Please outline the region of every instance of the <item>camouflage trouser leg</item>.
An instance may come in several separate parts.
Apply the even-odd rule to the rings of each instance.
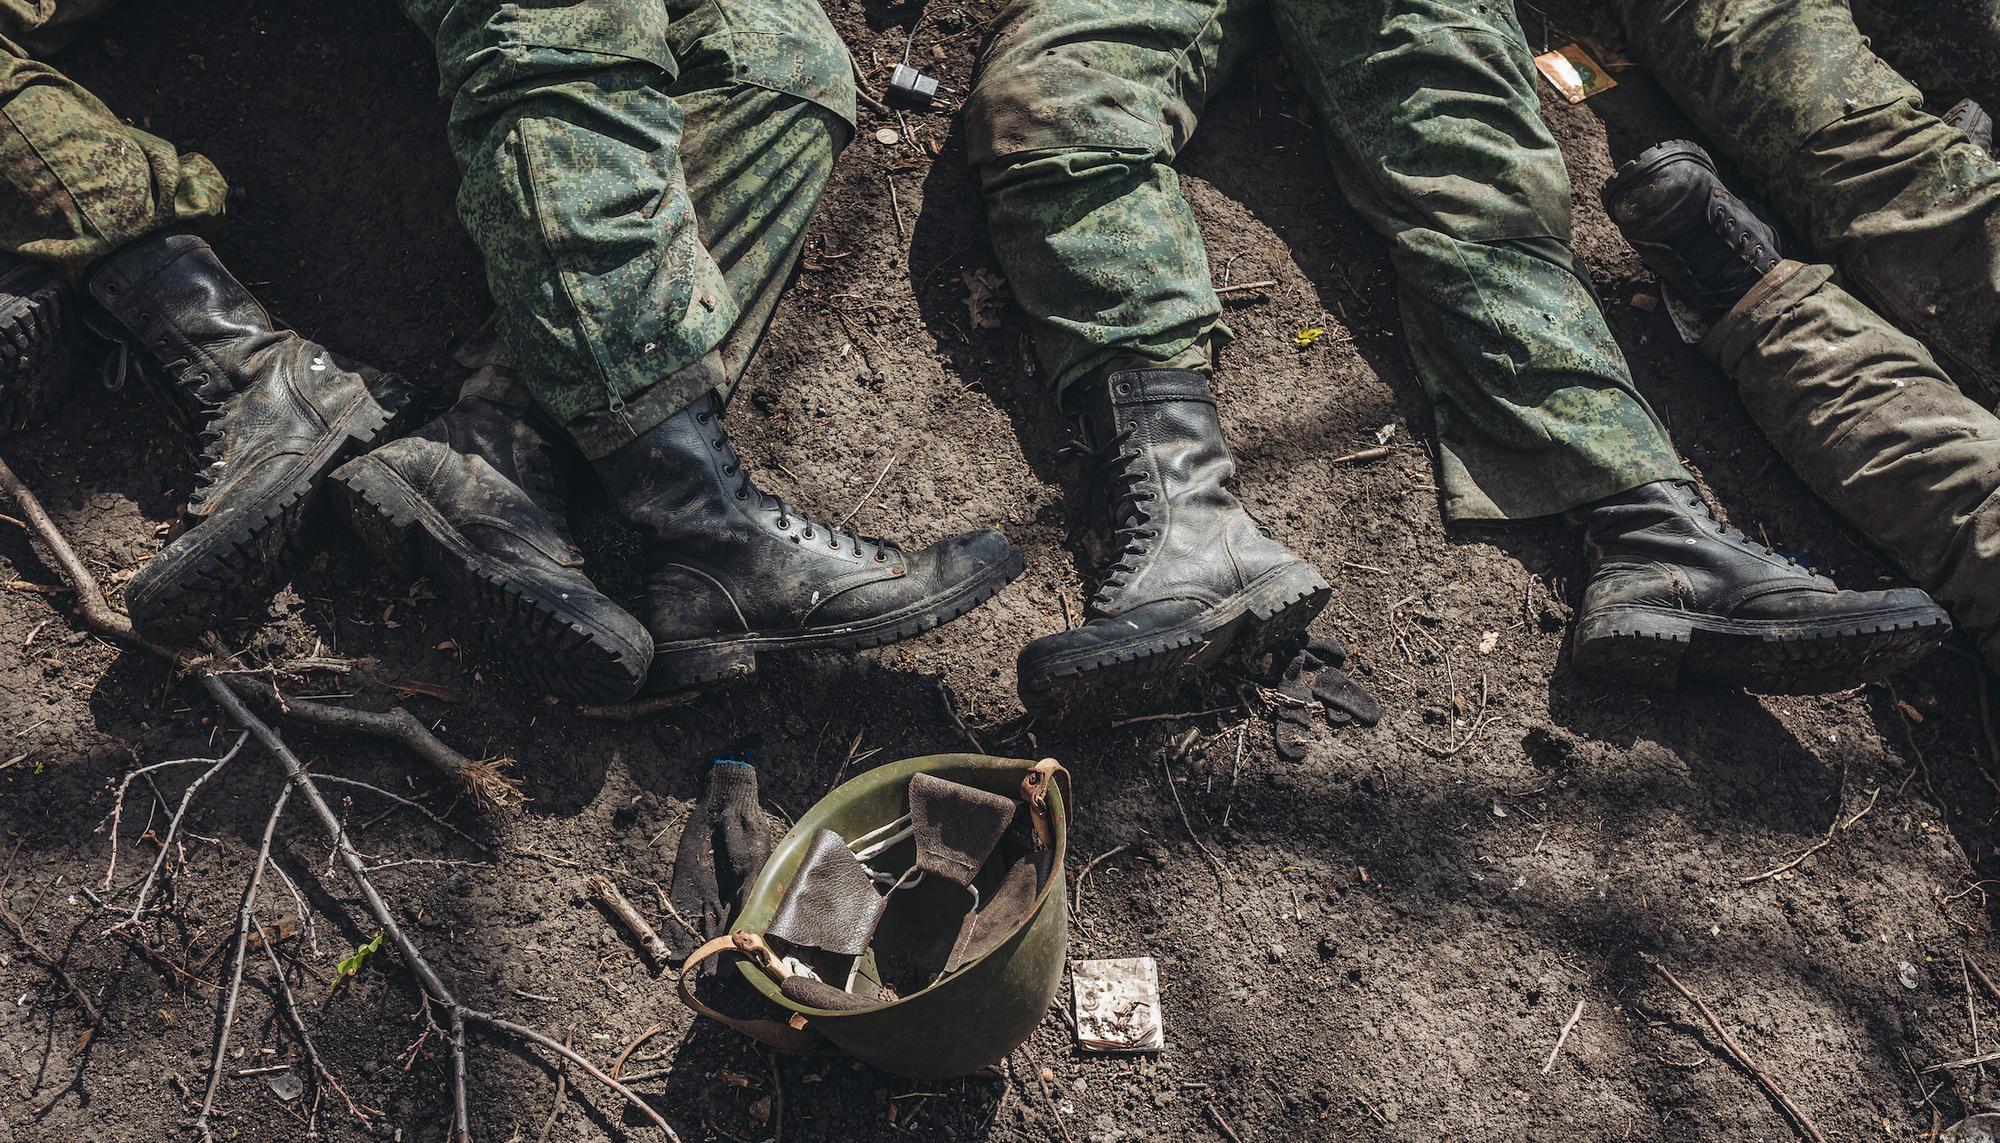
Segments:
[[[1539,120],[1528,54],[1513,21],[1484,5],[1397,0],[1336,0],[1308,5],[1272,0],[1295,67],[1337,143],[1334,158],[1349,199],[1393,241],[1409,342],[1437,410],[1445,512],[1453,520],[1496,520],[1548,515],[1646,482],[1683,475],[1658,422],[1632,389],[1624,363],[1568,250],[1568,186],[1557,147]],[[1016,0],[1001,17],[967,116],[971,158],[982,167],[994,243],[1018,300],[1035,317],[1042,363],[1061,385],[1095,375],[1131,356],[1161,360],[1193,350],[1222,328],[1195,226],[1166,165],[1191,133],[1202,102],[1248,45],[1257,5],[1216,1]]]
[[[508,347],[538,401],[592,458],[612,451],[741,372],[798,254],[805,226],[854,120],[851,66],[821,9],[809,0],[583,0],[534,8],[506,0],[405,0],[406,10],[436,43],[454,153],[463,167],[459,215],[482,251]]]
[[[74,279],[100,257],[133,240],[169,226],[208,219],[223,214],[228,188],[219,171],[203,156],[179,153],[169,142],[124,123],[95,97],[28,52],[53,50],[78,30],[79,25],[109,6],[109,0],[46,3],[0,0],[0,248],[53,264]]]
[[[1763,280],[1706,338],[1702,348],[1733,378],[1752,417],[1800,477],[1950,609],[1958,623],[1972,633],[1988,663],[2000,670],[2000,420],[1954,386],[1920,344],[1831,282],[1831,268],[1787,262]]]
[[[1118,369],[1162,364],[1207,372],[1213,351],[1228,341],[1199,231],[1170,164],[1194,129],[1204,105],[1256,39],[1266,0],[1013,0],[998,17],[967,112],[969,156],[981,172],[993,245],[1013,295],[1032,321],[1039,360],[1059,391]]]
[[[1925,0],[1915,5],[1904,0],[1851,0],[1854,21],[1876,51],[1902,74],[1934,94],[1953,93],[1974,98],[1989,108],[2000,107],[2000,0]]]
[[[1570,187],[1559,148],[1540,117],[1531,56],[1510,5],[1481,0],[1274,0],[1281,41],[1324,126],[1339,183],[1355,208],[1390,241],[1407,341],[1436,413],[1445,514],[1454,521],[1520,519],[1556,513],[1652,481],[1686,476],[1660,423],[1636,391],[1596,299],[1571,250]]]
[[[1668,5],[1646,0],[1619,0],[1632,47],[1682,107],[1824,256],[1840,268],[1847,284],[1903,329],[1921,338],[1959,383],[1977,387],[1989,403],[2000,394],[2000,163],[1925,110],[1919,90],[1873,53],[1854,23],[1846,0],[1694,0]]]

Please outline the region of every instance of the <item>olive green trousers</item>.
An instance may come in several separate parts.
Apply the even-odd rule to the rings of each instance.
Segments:
[[[1435,411],[1444,511],[1450,520],[1508,520],[1553,514],[1648,482],[1685,475],[1659,421],[1633,388],[1626,365],[1571,249],[1571,189],[1558,146],[1540,118],[1533,61],[1510,4],[1479,0],[1012,0],[998,16],[966,114],[969,155],[981,173],[994,248],[1015,296],[1033,322],[1038,358],[1060,391],[1132,366],[1163,364],[1207,370],[1212,351],[1228,339],[1199,231],[1172,169],[1208,102],[1273,23],[1307,102],[1318,115],[1341,189],[1351,204],[1389,240],[1407,342]]]
[[[1958,624],[1972,635],[1988,664],[2000,670],[2000,419],[1953,384],[1926,348],[1834,283],[1832,268],[1787,261],[1761,281],[1705,338],[1701,348],[1734,379],[1749,414],[1800,477],[1950,610]]]

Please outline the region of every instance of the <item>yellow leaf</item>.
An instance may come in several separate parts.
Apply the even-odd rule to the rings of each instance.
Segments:
[[[1324,334],[1325,329],[1317,327],[1300,329],[1295,336],[1295,343],[1300,348],[1310,347]]]

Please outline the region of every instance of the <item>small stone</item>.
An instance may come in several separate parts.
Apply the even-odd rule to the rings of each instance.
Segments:
[[[1277,943],[1272,943],[1268,949],[1268,955],[1273,962],[1278,962],[1283,960],[1286,954],[1286,950],[1283,944]]]
[[[893,146],[901,143],[901,137],[898,131],[892,128],[884,127],[876,131],[874,138],[880,144],[887,146]]]

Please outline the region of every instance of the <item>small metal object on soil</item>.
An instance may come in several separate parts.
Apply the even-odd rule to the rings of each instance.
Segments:
[[[880,144],[887,146],[897,145],[902,140],[899,132],[892,128],[884,127],[875,132],[875,140]]]
[[[931,107],[938,89],[938,80],[903,63],[895,66],[890,77],[887,102],[890,107],[910,110],[926,110]]]
[[[1105,1053],[1160,1051],[1165,1041],[1159,1005],[1156,961],[1150,957],[1072,961],[1073,999],[1077,1043],[1083,1051]]]

